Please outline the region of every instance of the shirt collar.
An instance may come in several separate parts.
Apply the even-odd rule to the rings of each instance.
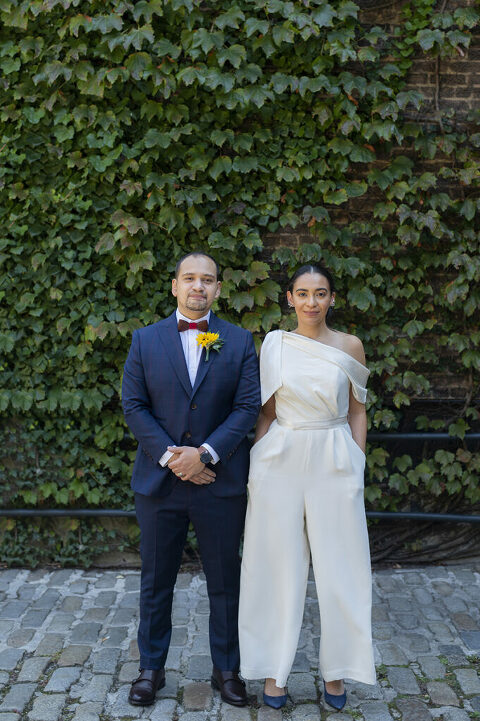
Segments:
[[[200,321],[206,320],[208,323],[210,317],[211,311],[209,310],[207,314],[204,316],[200,318],[194,320],[191,318],[189,318],[181,313],[177,307],[176,313],[177,321],[178,323],[178,320],[182,319],[189,323],[193,322],[197,323]]]

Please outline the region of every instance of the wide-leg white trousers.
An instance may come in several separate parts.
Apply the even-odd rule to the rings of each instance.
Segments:
[[[321,630],[319,662],[324,681],[348,678],[369,684],[376,684],[371,632],[371,575],[369,549],[363,498],[363,482],[358,482],[358,475],[340,477],[328,474],[322,479],[322,468],[314,475],[274,475],[250,480],[241,579],[239,625],[241,672],[246,679],[274,678],[278,687],[285,687],[295,657],[303,616],[310,557],[312,561],[320,610]]]

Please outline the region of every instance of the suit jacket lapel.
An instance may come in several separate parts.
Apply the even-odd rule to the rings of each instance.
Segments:
[[[174,311],[171,316],[166,319],[165,323],[158,326],[157,327],[165,349],[177,376],[188,396],[192,395],[192,388],[189,376],[182,345],[177,327],[176,313]]]
[[[209,356],[209,360],[206,362],[206,352],[203,348],[193,388],[191,392],[192,397],[196,392],[214,363],[220,351],[211,350]],[[220,329],[220,321],[212,312],[210,315],[208,332],[216,333],[218,332],[221,336]]]

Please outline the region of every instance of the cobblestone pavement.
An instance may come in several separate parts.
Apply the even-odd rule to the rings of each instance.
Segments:
[[[248,683],[251,705],[240,710],[222,703],[208,682],[211,670],[208,642],[208,602],[203,574],[179,574],[174,600],[172,644],[167,662],[167,686],[157,694],[156,705],[146,708],[130,707],[127,702],[128,687],[138,668],[138,650],[136,644],[139,571],[25,570],[0,570],[0,721],[113,721],[139,718],[154,721],[280,721],[395,721],[466,721],[480,718],[480,563],[374,572],[374,602],[373,613],[378,679],[377,687],[347,682],[348,703],[341,714],[323,706],[317,661],[320,627],[313,581],[309,582],[304,621],[295,665],[289,681],[290,702],[279,712],[261,705],[261,683]]]

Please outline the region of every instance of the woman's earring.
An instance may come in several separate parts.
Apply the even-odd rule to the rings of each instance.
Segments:
[[[289,308],[293,308],[294,306],[294,304],[290,302],[288,302],[288,306]]]
[[[326,320],[331,320],[331,318],[333,315],[334,308],[335,304],[335,299],[332,299],[326,315]]]

